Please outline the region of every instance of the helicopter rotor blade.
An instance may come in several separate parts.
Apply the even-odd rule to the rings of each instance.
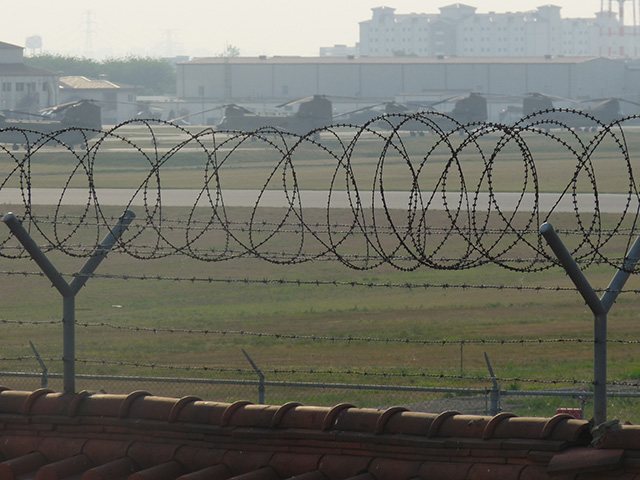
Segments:
[[[306,97],[287,102],[284,103],[279,105],[276,105],[276,108],[280,108],[293,105],[307,101],[308,101],[314,98],[314,96],[309,96],[307,97]]]
[[[337,118],[357,113],[364,111],[372,110],[373,109],[380,106],[385,105],[385,103],[379,103],[377,104],[368,106],[360,108],[346,112],[336,115],[333,116],[333,118]]]
[[[229,106],[231,106],[227,104],[225,105],[221,105],[208,109],[207,109],[197,112],[185,115],[168,120],[170,122],[174,122],[178,121],[183,120],[190,117],[203,114],[209,112],[218,110]]]
[[[0,110],[0,112],[5,113],[11,113],[20,115],[35,116],[33,117],[49,118],[45,115],[37,113],[27,112],[12,110]]]

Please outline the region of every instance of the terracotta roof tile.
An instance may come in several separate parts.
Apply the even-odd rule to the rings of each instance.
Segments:
[[[223,416],[229,405],[220,403],[204,401],[193,401],[182,404],[180,409],[177,413],[173,412],[171,420],[175,422],[186,423],[199,423],[204,424],[219,425]],[[177,402],[176,407],[179,405]]]
[[[115,440],[93,439],[88,439],[82,448],[82,453],[88,457],[95,465],[102,465],[108,463],[126,456],[129,449],[132,446],[133,442],[129,440]]]
[[[256,470],[240,475],[233,477],[234,480],[280,480],[280,477],[274,469],[270,467],[263,467]]]
[[[82,477],[82,480],[111,480],[125,478],[141,469],[130,457],[122,457],[91,469],[85,472]]]
[[[482,417],[467,415],[457,415],[451,415],[443,419],[438,429],[434,433],[430,432],[430,436],[458,437],[482,439],[489,424],[492,419],[489,417]],[[486,438],[492,438],[490,436]]]
[[[318,470],[322,455],[318,454],[287,453],[277,453],[272,456],[270,460],[269,465],[275,469],[283,478],[293,477],[301,472],[312,472]]]
[[[80,454],[55,462],[48,464],[39,469],[37,474],[38,480],[55,480],[67,478],[80,475],[94,466],[90,460],[84,455]]]
[[[135,473],[129,476],[127,480],[172,480],[186,473],[185,469],[180,462],[173,460],[168,462],[159,464],[141,471]]]
[[[391,478],[395,477],[406,478],[413,478],[418,476],[420,468],[423,462],[417,461],[401,461],[396,459],[382,458],[375,458],[369,466],[369,469],[376,478]]]
[[[221,448],[214,448],[203,446],[199,447],[195,447],[187,445],[182,445],[176,452],[175,459],[184,465],[189,465],[195,470],[200,470],[208,467],[217,465],[221,463],[226,452],[226,450]]]
[[[349,478],[357,475],[367,470],[372,458],[368,457],[354,457],[342,455],[326,455],[320,460],[319,470],[331,479],[338,478]]]
[[[472,466],[471,464],[452,462],[433,461],[433,462],[424,463],[420,468],[419,473],[420,478],[428,479],[451,480],[468,479],[468,473]]]
[[[84,417],[118,417],[124,399],[122,395],[106,394],[93,394],[95,395],[84,396],[77,408],[76,415]],[[0,395],[0,402],[2,399],[2,395]],[[0,404],[0,408],[2,408],[1,402]]]
[[[3,388],[0,392],[0,413],[5,414],[17,413],[24,414],[25,412],[25,404],[31,392],[18,391],[8,390]]]
[[[228,414],[228,418],[224,418],[224,426],[240,426],[263,427],[271,427],[273,418],[280,407],[273,406],[246,404],[239,407]]]
[[[199,470],[195,472],[178,477],[178,480],[225,480],[231,478],[232,474],[231,470],[227,466],[223,465],[216,465],[203,469]]]
[[[588,422],[560,415],[550,418],[526,418],[504,413],[493,417],[464,415],[452,411],[439,414],[411,412],[399,407],[380,410],[344,404],[329,408],[290,403],[278,406],[256,405],[243,401],[232,403],[205,402],[195,397],[172,398],[158,397],[139,391],[127,395],[87,394],[65,395],[47,390],[20,392],[0,388],[0,479],[21,478],[91,480],[176,480],[218,479],[223,480],[401,480],[432,479],[444,480],[475,479],[525,480],[610,478],[620,480],[640,475],[640,427],[615,425],[603,431],[598,449],[588,444],[592,440]]]
[[[519,479],[521,474],[525,467],[520,465],[497,465],[475,464],[469,470],[467,478],[470,480],[492,480],[509,478],[510,479]]]
[[[545,467],[537,466],[526,466],[523,470],[520,475],[519,480],[553,480],[569,480],[573,480],[573,476],[565,478],[556,476],[554,477],[550,477]]]
[[[40,468],[48,464],[49,460],[40,452],[33,452],[13,458],[0,463],[0,478],[5,479],[12,479],[19,476],[35,472]]]
[[[602,448],[611,448],[615,449],[620,448],[628,448],[634,444],[636,450],[640,450],[640,426],[636,425],[617,425],[613,427],[606,429],[600,439],[599,446]]]
[[[318,471],[313,471],[311,472],[310,472],[293,477],[292,476],[290,480],[330,480],[327,476],[322,473]]]
[[[430,414],[426,414],[415,412],[400,412],[388,419],[385,426],[384,433],[390,434],[399,433],[410,435],[426,435],[429,431],[431,425],[436,417],[436,415]]]
[[[302,406],[296,406],[286,411],[278,424],[278,427],[285,428],[297,428],[317,430],[321,430],[323,427],[325,419],[330,411],[330,408],[326,407]]]
[[[624,454],[624,450],[608,450],[588,448],[582,448],[572,449],[568,451],[554,456],[551,460],[548,466],[548,471],[550,475],[559,474],[568,474],[621,471],[623,466],[622,462]]]
[[[14,436],[6,436],[0,437],[0,453],[4,459],[16,458],[36,450],[41,440],[40,438],[29,436],[14,437]]]

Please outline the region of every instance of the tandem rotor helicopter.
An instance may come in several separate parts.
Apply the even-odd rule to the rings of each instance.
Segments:
[[[57,132],[61,132],[55,135],[56,140],[69,146],[82,145],[88,139],[96,135],[102,129],[101,108],[92,101],[88,100],[79,100],[48,108],[36,113],[9,111],[0,114],[0,143],[12,144],[15,151],[19,146],[37,142],[48,135]],[[7,118],[7,114],[13,116],[28,117],[28,119]]]
[[[640,108],[640,103],[615,97],[582,100],[578,101],[541,93],[530,93],[522,96],[522,106],[513,106],[505,108],[500,115],[500,123],[514,123],[523,118],[529,117],[538,124],[547,129],[555,124],[562,125],[579,130],[595,130],[602,124],[607,125],[624,117],[621,106],[623,102]],[[553,101],[559,101],[568,106],[565,111],[557,109]],[[582,106],[589,103],[587,107]]]
[[[271,128],[302,135],[331,124],[333,117],[333,104],[325,95],[314,95],[278,105],[275,108],[289,107],[295,105],[299,106],[294,114],[257,114],[242,106],[235,104],[226,104],[202,111],[186,115],[168,121],[173,122],[178,122],[210,111],[223,110],[223,116],[220,122],[215,125],[215,130],[252,132],[264,128]]]
[[[459,95],[442,100],[430,102],[409,102],[405,104],[394,102],[386,102],[358,109],[338,115],[333,118],[344,117],[344,123],[360,125],[375,121],[374,126],[379,128],[388,129],[396,128],[400,130],[408,131],[413,135],[417,134],[422,135],[427,131],[438,129],[445,131],[452,131],[463,125],[486,121],[488,117],[487,101],[485,97],[477,93],[471,93]],[[454,103],[453,109],[447,112],[438,111],[435,107],[448,103]],[[425,115],[425,118],[407,118],[418,115]],[[427,115],[434,112],[438,115]]]

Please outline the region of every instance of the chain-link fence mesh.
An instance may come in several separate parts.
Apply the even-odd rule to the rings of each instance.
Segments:
[[[422,387],[405,385],[363,384],[341,384],[302,382],[276,382],[241,379],[220,379],[81,375],[76,378],[77,390],[95,393],[126,394],[136,391],[143,390],[157,396],[180,398],[191,394],[204,400],[229,403],[240,400],[276,405],[292,402],[297,402],[308,405],[331,406],[341,403],[348,403],[358,407],[383,409],[393,406],[401,406],[413,411],[436,413],[452,410],[465,414],[492,415],[501,412],[509,412],[521,416],[550,417],[559,412],[568,413],[580,418],[589,419],[593,414],[593,394],[587,385],[577,387],[539,390],[511,390],[495,389],[490,385],[485,388]],[[636,424],[640,423],[640,393],[634,388],[621,388],[611,387],[608,397],[609,418]],[[0,384],[11,389],[31,391],[45,386],[55,391],[62,391],[62,374],[49,374],[46,378],[36,372],[0,372]]]

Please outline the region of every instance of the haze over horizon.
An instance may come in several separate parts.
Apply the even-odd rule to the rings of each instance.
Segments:
[[[320,47],[338,44],[354,45],[359,39],[359,22],[371,19],[371,8],[386,6],[395,8],[397,13],[437,13],[439,8],[456,2],[451,1],[427,2],[420,0],[353,0],[345,1],[325,0],[321,3],[296,0],[276,0],[269,2],[257,0],[238,0],[234,2],[214,2],[202,0],[191,0],[180,5],[175,2],[140,0],[133,2],[121,0],[78,6],[78,1],[66,0],[45,3],[33,0],[25,0],[4,6],[5,18],[12,20],[5,23],[1,41],[26,47],[27,37],[38,36],[42,39],[42,47],[38,52],[100,59],[110,57],[140,56],[167,57],[186,55],[190,57],[220,55],[228,45],[236,47],[243,56],[268,55],[317,56]],[[548,2],[544,0],[512,0],[507,3],[500,0],[468,0],[465,4],[477,7],[478,13],[532,10]],[[560,6],[562,17],[592,18],[602,3],[595,0],[560,0],[553,3]],[[632,10],[629,5],[627,19],[632,18]],[[28,55],[34,51],[27,48],[24,53]]]

